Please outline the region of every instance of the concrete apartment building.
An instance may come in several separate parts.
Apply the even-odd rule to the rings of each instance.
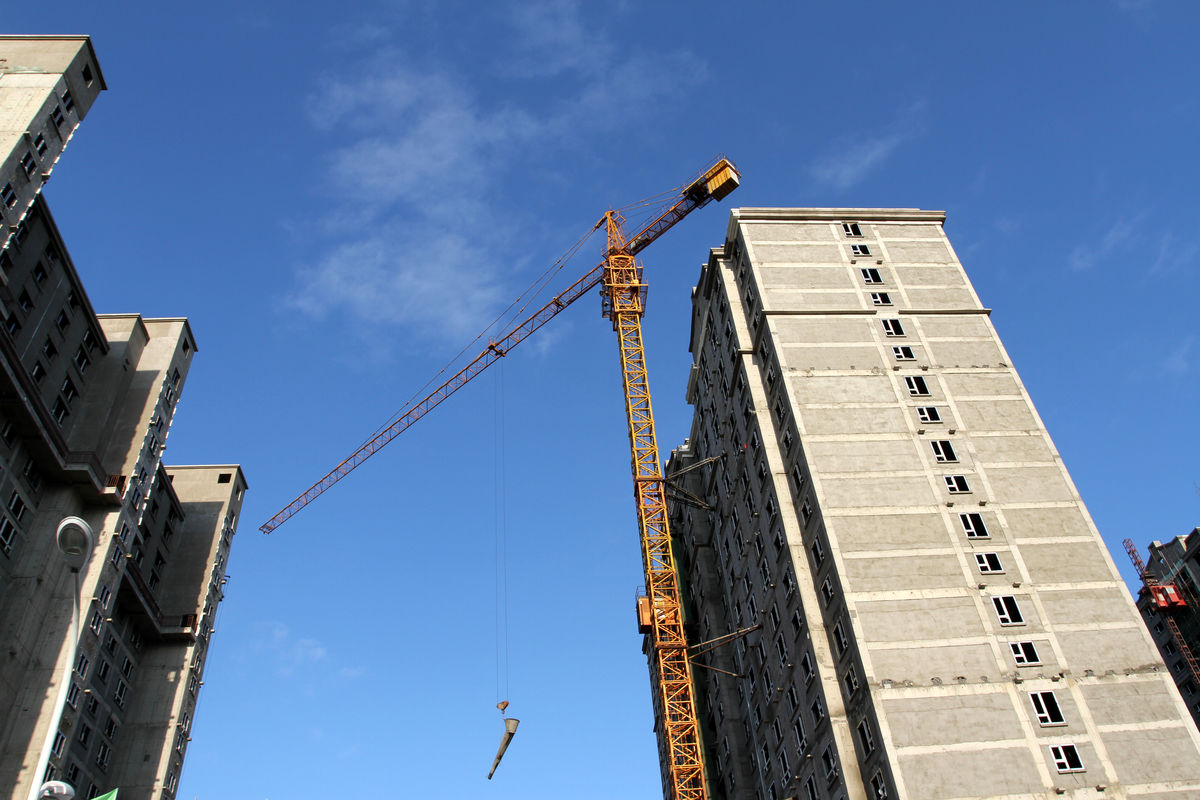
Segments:
[[[1167,542],[1153,541],[1144,567],[1162,585],[1169,584],[1175,587],[1178,599],[1187,605],[1161,601],[1144,588],[1137,595],[1137,605],[1156,645],[1196,723],[1200,727],[1200,682],[1196,673],[1200,666],[1196,662],[1200,649],[1200,535],[1200,528],[1196,528]],[[1175,623],[1181,643],[1171,630],[1171,620]]]
[[[713,797],[814,800],[994,798],[1200,798],[1200,737],[1068,473],[943,231],[944,213],[909,209],[744,209],[732,211],[725,244],[712,251],[694,291],[688,400],[695,406],[690,437],[672,456],[667,475],[695,466],[676,481],[700,501],[677,498],[672,511],[694,642],[753,628],[732,643],[698,656],[695,672]]]
[[[48,779],[65,780],[86,798],[120,787],[122,800],[174,798],[217,606],[223,595],[226,563],[246,483],[238,465],[171,467],[161,461],[178,401],[197,347],[185,318],[147,319],[135,314],[96,315],[40,189],[105,82],[87,37],[0,37],[0,215],[4,222],[0,262],[0,542],[0,785],[22,799]],[[59,522],[72,515],[81,518],[95,534],[91,558],[79,574],[80,617],[77,637],[71,627],[76,581],[55,541]],[[60,692],[66,697],[61,719],[55,714]],[[45,744],[50,744],[48,765],[39,766]]]

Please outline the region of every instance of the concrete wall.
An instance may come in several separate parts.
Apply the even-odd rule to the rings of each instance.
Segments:
[[[1200,741],[1106,549],[941,226],[942,214],[908,209],[742,209],[732,212],[726,246],[713,252],[694,295],[695,419],[687,446],[675,452],[680,464],[722,454],[707,480],[714,512],[676,507],[676,530],[712,530],[715,579],[694,613],[729,628],[763,624],[738,652],[738,673],[770,674],[771,693],[756,694],[740,679],[715,679],[707,693],[741,705],[749,719],[799,721],[808,731],[803,753],[757,724],[747,730],[711,719],[712,737],[742,739],[737,749],[753,757],[714,771],[752,784],[760,797],[803,796],[808,779],[819,783],[820,796],[931,798],[1056,796],[1106,786],[1107,796],[1200,797]],[[1029,693],[1052,692],[1062,719],[1042,724]],[[772,540],[776,531],[786,539],[786,554],[736,541]],[[817,669],[810,681],[793,664],[807,654]],[[825,747],[836,749],[837,775],[826,776]],[[826,712],[819,720],[810,712],[818,699]],[[786,622],[796,613],[805,621],[799,629]]]

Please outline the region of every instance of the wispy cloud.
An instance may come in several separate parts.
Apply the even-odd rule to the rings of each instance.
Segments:
[[[1160,236],[1157,254],[1148,271],[1152,275],[1160,274],[1173,266],[1191,265],[1200,253],[1200,244],[1196,240],[1188,241],[1180,241],[1173,232],[1167,231]]]
[[[873,170],[885,162],[902,144],[920,133],[927,103],[920,101],[911,105],[891,124],[878,133],[868,136],[842,138],[829,152],[810,167],[810,172],[816,180],[838,190],[845,190],[859,183]]]
[[[613,105],[646,109],[674,102],[704,74],[691,53],[659,53],[619,59],[613,38],[585,19],[581,3],[565,1],[519,12],[506,19],[513,29],[497,67],[511,84],[530,84],[531,91],[491,92],[481,76],[435,65],[393,45],[375,26],[348,30],[347,37],[363,42],[364,57],[351,71],[322,77],[309,98],[307,116],[315,130],[339,134],[326,159],[329,201],[319,229],[328,241],[315,247],[310,261],[297,269],[296,284],[286,296],[286,307],[314,319],[333,318],[363,332],[369,341],[380,327],[403,328],[421,338],[460,341],[483,328],[508,294],[514,264],[495,255],[517,250],[519,220],[498,198],[512,177],[550,149],[581,149],[619,123]]]
[[[1191,370],[1192,351],[1196,341],[1196,335],[1192,334],[1183,338],[1164,360],[1162,366],[1165,373],[1178,376],[1186,375]]]
[[[1091,269],[1099,262],[1111,255],[1133,239],[1142,220],[1148,215],[1148,211],[1144,210],[1130,216],[1125,216],[1113,222],[1097,241],[1076,246],[1069,255],[1068,264],[1073,271],[1083,271]]]

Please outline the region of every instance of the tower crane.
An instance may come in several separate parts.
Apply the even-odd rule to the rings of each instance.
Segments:
[[[601,288],[602,314],[611,321],[618,338],[646,592],[638,617],[651,640],[652,683],[659,721],[660,753],[664,754],[669,796],[675,800],[704,800],[708,797],[699,726],[679,588],[668,522],[664,480],[659,460],[641,327],[647,288],[637,255],[687,215],[714,200],[721,200],[737,187],[741,178],[734,164],[720,157],[698,177],[678,189],[661,212],[630,237],[621,214],[609,210],[592,229],[605,228],[606,242],[603,261],[479,353],[473,360],[426,396],[407,405],[395,419],[259,528],[269,534],[433,409],[598,284]]]

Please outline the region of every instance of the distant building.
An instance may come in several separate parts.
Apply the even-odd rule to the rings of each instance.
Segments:
[[[1106,548],[943,230],[943,213],[910,209],[734,209],[723,246],[712,251],[694,291],[690,346],[694,361],[686,397],[695,408],[690,437],[673,454],[665,473],[679,475],[671,514],[694,644],[750,630],[717,649],[695,648],[696,680],[713,798],[848,800],[896,798],[1200,797],[1200,740]]]
[[[1138,608],[1196,723],[1200,727],[1200,688],[1195,660],[1200,653],[1200,528],[1194,528],[1190,533],[1176,537],[1165,543],[1154,541],[1150,546],[1146,568],[1161,584],[1173,584],[1183,605],[1157,602],[1150,592],[1143,589],[1137,596]],[[1184,648],[1171,631],[1172,620],[1178,632]]]
[[[186,319],[95,314],[40,190],[67,142],[105,83],[87,37],[20,37],[0,36],[0,215],[4,223],[0,259],[0,644],[0,783],[19,799],[48,779],[67,780],[83,799],[120,787],[122,800],[174,798],[217,606],[222,598],[226,563],[246,483],[238,465],[171,467],[161,461],[180,393],[197,347]],[[69,664],[74,642],[70,628],[74,581],[54,540],[59,521],[72,514],[86,520],[96,535],[95,549],[81,576],[82,602],[77,654]],[[66,692],[66,708],[56,729],[54,711],[60,688]],[[36,768],[45,742],[51,741],[49,767]]]

